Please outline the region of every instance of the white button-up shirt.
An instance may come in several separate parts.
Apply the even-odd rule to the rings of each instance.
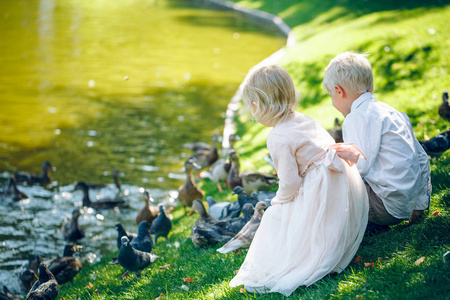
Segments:
[[[343,139],[345,143],[353,143],[361,149],[367,159],[360,159],[357,164],[357,168],[364,179],[383,202],[386,209],[391,215],[399,219],[406,219],[410,217],[413,210],[422,210],[428,208],[431,193],[429,160],[427,155],[415,137],[412,128],[410,120],[406,114],[398,111],[386,104],[376,100],[371,93],[366,92],[353,102],[350,113],[346,117],[343,123]]]

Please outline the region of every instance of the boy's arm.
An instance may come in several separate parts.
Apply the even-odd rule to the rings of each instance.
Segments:
[[[342,127],[343,133],[343,139],[345,143],[352,143],[360,148],[360,149],[366,157],[366,159],[361,159],[356,163],[359,172],[362,177],[366,176],[373,165],[378,155],[381,145],[382,126],[381,122],[375,122],[367,116],[359,115],[348,115],[344,120]]]

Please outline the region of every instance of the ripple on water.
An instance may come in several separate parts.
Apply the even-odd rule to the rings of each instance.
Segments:
[[[0,201],[0,263],[0,282],[6,285],[12,292],[21,294],[18,277],[27,262],[30,255],[38,255],[49,259],[58,256],[62,256],[65,243],[61,229],[63,224],[71,219],[73,208],[80,208],[81,214],[79,218],[79,223],[85,233],[85,237],[76,243],[83,246],[83,252],[75,254],[85,265],[100,261],[101,257],[112,252],[118,251],[116,244],[117,233],[114,225],[118,222],[122,223],[126,230],[130,232],[137,232],[137,226],[134,221],[137,213],[143,206],[143,188],[139,186],[122,185],[121,197],[128,202],[129,207],[111,210],[95,210],[91,208],[81,207],[83,194],[76,190],[73,185],[63,186],[51,191],[39,186],[17,186],[20,190],[26,193],[31,199],[17,202],[8,200]],[[154,202],[149,205],[161,203],[167,207],[176,205],[176,191],[166,191],[155,189],[149,189]],[[105,188],[91,191],[92,199],[101,199],[115,197],[118,189],[113,185],[109,185]]]

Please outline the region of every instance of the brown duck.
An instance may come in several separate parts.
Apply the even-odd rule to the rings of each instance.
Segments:
[[[193,159],[201,168],[202,169],[206,168],[210,166],[217,161],[219,157],[216,144],[220,139],[220,137],[218,134],[214,134],[212,140],[212,141],[210,149],[204,150],[200,150],[196,151],[193,155],[189,157],[189,159]]]
[[[192,170],[195,168],[197,170],[201,168],[193,159],[188,158],[185,162],[186,180],[184,184],[177,189],[179,193],[178,198],[184,209],[186,214],[187,210],[186,207],[191,207],[194,200],[197,199],[203,199],[205,192],[200,188],[197,185],[194,181],[192,174]]]
[[[138,226],[142,221],[146,221],[150,224],[152,224],[153,220],[158,216],[159,211],[158,207],[153,205],[149,207],[149,203],[151,198],[150,191],[146,189],[143,193],[144,197],[144,206],[139,212],[136,218],[136,222]]]
[[[240,168],[239,157],[236,151],[230,151],[229,156],[231,163],[231,167],[228,175],[227,182],[228,188],[233,190],[236,186],[240,186],[249,194],[253,192],[257,192],[261,190],[267,190],[274,186],[278,183],[278,178],[274,175],[266,173],[254,172],[240,172]]]
[[[342,129],[338,118],[335,118],[334,126],[335,127],[327,130],[329,134],[333,137],[336,143],[342,143],[343,141],[342,133]]]

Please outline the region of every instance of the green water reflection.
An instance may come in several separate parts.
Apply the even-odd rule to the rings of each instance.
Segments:
[[[188,153],[178,147],[181,143],[193,141],[209,141],[213,131],[222,132],[226,106],[248,70],[254,65],[283,46],[285,39],[273,30],[256,25],[231,11],[223,11],[200,7],[192,1],[170,0],[131,0],[127,1],[77,0],[1,0],[0,8],[0,171],[21,170],[39,172],[42,161],[48,159],[59,169],[52,177],[62,185],[79,180],[111,182],[110,174],[115,167],[125,173],[124,183],[167,189],[177,188],[181,181],[168,178],[168,173],[178,171]]]

